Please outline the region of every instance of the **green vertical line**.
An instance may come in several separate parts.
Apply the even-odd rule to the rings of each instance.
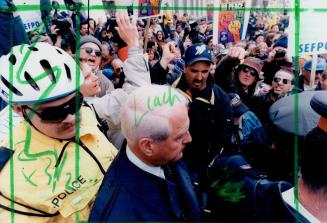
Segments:
[[[80,80],[80,52],[79,48],[80,38],[80,34],[79,30],[80,24],[80,14],[78,9],[76,16],[76,45],[75,49],[76,61],[76,80],[75,87],[79,86]],[[80,124],[81,116],[80,111],[77,111],[75,115],[75,142],[79,142],[80,138]],[[77,179],[79,175],[79,171],[80,151],[80,147],[78,143],[75,143],[75,179]],[[79,222],[80,220],[79,216],[79,212],[75,212],[75,222]],[[80,98],[76,97],[77,102],[75,106],[78,106]],[[80,92],[78,92],[75,96],[79,96]]]
[[[11,198],[10,204],[10,208],[13,209],[15,208],[14,199],[14,160],[12,157],[10,160],[10,200]],[[14,151],[13,142],[13,111],[11,106],[9,102],[9,148]],[[12,15],[11,19],[10,17],[9,34],[10,34],[9,41],[10,46],[13,46],[13,41],[14,31],[13,27],[14,23],[14,15]],[[13,78],[14,76],[13,65],[12,63],[9,63],[9,81],[14,87]],[[11,215],[11,222],[14,223],[15,221],[15,214],[12,210]],[[12,91],[9,90],[9,101],[12,101]],[[11,56],[13,53],[12,47],[10,51],[10,52]]]
[[[298,191],[298,169],[299,171],[298,164],[299,158],[298,151],[299,153],[298,144],[298,137],[299,127],[298,123],[299,119],[298,108],[299,99],[298,94],[295,94],[294,97],[294,134],[295,132],[294,141],[294,186],[295,206],[297,215],[296,218],[296,222],[298,222],[299,216],[299,212]],[[298,74],[300,73],[299,62],[299,48],[300,42],[299,44],[300,30],[300,0],[295,0],[295,53],[295,69]],[[299,84],[297,80],[296,85],[297,89]]]

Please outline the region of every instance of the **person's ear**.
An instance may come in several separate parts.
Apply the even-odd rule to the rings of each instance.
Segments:
[[[138,141],[138,145],[140,149],[145,156],[150,157],[153,155],[154,149],[153,144],[153,140],[149,138],[143,138]]]
[[[21,105],[13,105],[12,108],[14,112],[21,116],[23,116],[23,112],[22,114],[23,110],[23,109]]]
[[[185,64],[184,65],[184,73],[186,73],[186,70],[188,66]]]

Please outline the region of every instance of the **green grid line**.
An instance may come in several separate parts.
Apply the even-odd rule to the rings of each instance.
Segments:
[[[308,9],[300,8],[300,0],[295,0],[295,8],[236,8],[228,9],[225,7],[215,7],[211,8],[207,7],[161,7],[160,10],[164,11],[169,10],[182,11],[186,10],[191,11],[242,11],[271,12],[295,12],[295,70],[299,72],[299,53],[297,49],[299,48],[300,21],[300,16],[301,12],[309,11]],[[101,10],[130,9],[132,8],[136,10],[142,8],[158,9],[158,7],[150,7],[128,6],[113,6],[94,5],[90,6],[84,6],[80,8],[83,10]],[[297,183],[298,163],[298,137],[295,136],[294,141],[294,160],[295,164],[294,169],[295,195],[297,201],[298,199],[298,187]],[[51,8],[43,6],[37,5],[17,5],[17,11],[27,11],[50,10]],[[294,132],[298,133],[299,129],[298,122],[298,96],[296,93],[295,97],[294,112]],[[10,148],[13,149],[13,125],[12,106],[9,109],[9,121],[10,125],[9,132],[10,138],[9,140]],[[14,166],[13,159],[10,159],[10,170],[12,174],[10,176],[11,195],[11,199],[14,200],[14,176],[13,172]],[[79,146],[76,144],[76,151],[78,151],[76,154],[75,173],[77,178],[79,174]],[[315,11],[313,12],[322,13],[327,12],[327,9],[320,8],[316,8],[311,10]],[[13,67],[11,64],[10,68],[10,83],[13,83]],[[79,61],[77,61],[77,67],[76,71],[77,79],[80,79]],[[76,139],[79,139],[79,123],[77,123],[76,128]],[[11,216],[11,222],[14,222],[14,214],[12,211]],[[61,10],[66,10],[67,8],[61,5],[59,8]],[[80,55],[77,49],[76,54],[77,60]],[[77,41],[78,43],[81,35],[77,34]],[[9,96],[10,100],[12,97],[12,93],[10,90]],[[11,202],[11,208],[14,208],[14,204],[15,203]],[[296,202],[296,209],[298,212],[298,202]],[[79,222],[79,217],[77,212],[76,219]],[[12,41],[12,35],[11,38]]]
[[[15,208],[14,197],[14,159],[10,158],[10,180],[10,200],[11,198],[10,204],[10,208],[13,209]],[[10,105],[9,110],[9,146],[10,150],[14,151],[13,138],[13,109]],[[12,16],[10,19],[10,25],[9,29],[10,37],[9,43],[13,46],[13,41],[14,31],[13,27],[14,23],[14,19]],[[12,85],[13,83],[13,78],[14,74],[13,69],[13,65],[14,64],[10,63],[9,68],[9,81]],[[11,222],[14,223],[15,221],[15,213],[11,211]],[[13,92],[9,90],[9,101],[11,101],[13,97]],[[13,50],[11,48],[10,52],[11,56],[13,54]]]
[[[76,77],[75,86],[79,86],[80,80],[80,49],[78,46],[80,42],[80,34],[78,31],[76,34],[76,43]],[[75,178],[77,179],[79,175],[80,171],[80,148],[79,143],[75,143]],[[81,114],[80,110],[76,109],[75,119],[75,142],[79,142],[80,138],[80,122]],[[79,212],[75,212],[75,222],[80,222],[80,217]],[[80,27],[80,16],[76,16],[76,27]],[[76,100],[79,101],[81,97],[76,97]],[[79,103],[77,101],[76,105],[77,109]],[[75,94],[80,94],[80,91]]]
[[[299,127],[298,123],[299,119],[299,112],[298,108],[299,104],[299,98],[298,94],[294,94],[294,133],[295,131],[294,140],[294,177],[294,191],[296,215],[296,222],[298,222],[299,216],[299,210],[298,191],[298,185],[299,157],[298,139]],[[300,39],[299,41],[300,31],[300,0],[295,0],[295,30],[295,34],[294,32],[295,38],[295,70],[298,74],[299,72],[299,51]],[[297,80],[297,84],[297,88],[299,84]]]
[[[163,11],[172,11],[170,10],[182,11],[186,10],[191,11],[209,11],[207,10],[214,11],[251,11],[274,12],[294,12],[298,11],[302,12],[309,11],[309,9],[303,8],[269,8],[244,7],[246,8],[240,7],[231,8],[223,7],[197,7],[185,6],[181,7],[173,6],[162,7],[144,6],[133,6],[121,5],[115,6],[95,5],[88,6],[82,6],[78,9],[83,10],[109,10],[132,9],[136,10],[141,9],[159,9]],[[35,5],[16,5],[17,11],[23,11],[46,10],[50,10],[53,8],[49,6]],[[314,11],[319,12],[326,12],[327,8],[325,9],[319,8],[315,8]],[[59,5],[58,10],[67,10],[67,7],[63,5]]]

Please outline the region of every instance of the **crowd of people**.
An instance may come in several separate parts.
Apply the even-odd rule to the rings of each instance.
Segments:
[[[194,19],[186,13],[176,13],[172,16],[154,17],[147,19],[132,19],[124,12],[118,12],[115,17],[97,21],[82,14],[74,6],[69,13],[58,10],[43,12],[44,25],[26,34],[19,15],[10,1],[0,0],[0,23],[10,27],[9,31],[2,28],[0,32],[0,85],[1,107],[6,111],[9,107],[22,118],[0,146],[0,222],[57,222],[89,221],[94,222],[119,221],[280,221],[327,222],[327,168],[326,164],[327,130],[327,66],[325,57],[319,56],[316,64],[311,57],[300,58],[300,69],[296,70],[295,62],[288,54],[288,35],[285,31],[288,25],[286,14],[251,13],[246,41],[214,43],[212,22],[204,18]],[[306,108],[320,117],[305,134],[298,131],[286,132],[276,123],[270,109],[276,102],[308,92],[316,91]],[[264,179],[269,188],[257,196],[257,190],[262,182],[249,186],[254,179]],[[243,170],[236,182],[230,180],[236,169]],[[291,125],[297,126],[295,116],[289,113]],[[294,159],[294,153],[299,154],[299,159]],[[222,178],[225,173],[229,178]]]

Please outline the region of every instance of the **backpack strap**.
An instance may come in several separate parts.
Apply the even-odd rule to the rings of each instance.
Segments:
[[[91,109],[92,111],[95,115],[98,122],[97,127],[98,125],[99,130],[107,137],[107,132],[109,129],[109,127],[105,119],[100,118],[93,105],[91,105],[84,101],[84,106],[85,106]]]
[[[41,217],[53,217],[58,215],[59,214],[58,210],[56,213],[51,214],[38,209],[32,207],[21,203],[19,202],[14,201],[4,195],[0,192],[0,196],[5,199],[16,204],[36,212],[36,213],[22,211],[18,210],[5,206],[1,204],[0,205],[0,209],[2,209],[6,210],[10,212],[14,212],[14,213],[28,216]]]

